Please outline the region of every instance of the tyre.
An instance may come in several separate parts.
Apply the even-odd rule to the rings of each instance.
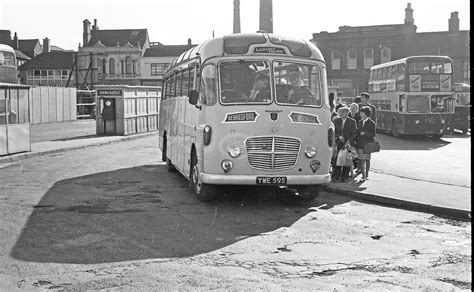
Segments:
[[[163,138],[163,144],[162,157],[162,161],[167,161],[167,156],[166,158],[167,150],[167,140],[165,135]]]
[[[200,173],[198,160],[195,153],[193,152],[191,160],[190,183],[191,187],[193,190],[198,200],[202,202],[207,202],[211,201],[216,197],[217,193],[217,187],[212,185],[202,183],[200,179],[199,173]]]
[[[166,158],[166,164],[168,172],[175,172],[176,170],[176,169],[173,165],[170,159],[168,158]]]
[[[163,141],[163,142],[162,161],[166,161],[166,164],[168,172],[175,172],[176,170],[176,169],[172,164],[171,160],[167,157],[167,143],[166,136],[164,136]]]
[[[298,197],[304,201],[310,201],[314,199],[319,196],[320,192],[320,190],[319,186],[304,186],[300,187],[295,188],[297,189]]]

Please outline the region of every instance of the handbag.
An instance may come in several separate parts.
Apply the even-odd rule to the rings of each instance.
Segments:
[[[348,151],[348,154],[351,160],[357,159],[358,155],[356,148],[348,144],[347,145],[346,147]]]
[[[342,148],[344,149],[339,150],[337,157],[336,164],[336,166],[341,167],[348,167],[352,166],[353,162],[351,156],[346,148]]]
[[[364,146],[364,153],[371,154],[369,153],[379,152],[381,148],[379,142],[375,141],[367,143]]]
[[[344,149],[339,150],[337,155],[336,166],[342,167],[345,166],[346,158],[347,158],[347,154],[348,150],[343,148]]]

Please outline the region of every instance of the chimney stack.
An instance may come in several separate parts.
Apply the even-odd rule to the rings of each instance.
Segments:
[[[414,25],[413,10],[411,7],[411,3],[407,3],[407,8],[405,10],[405,24],[409,24]]]
[[[91,35],[91,26],[90,28],[91,22],[87,19],[86,18],[83,22],[83,47],[85,47],[88,43],[90,41]]]
[[[192,41],[191,38],[188,38],[188,46],[191,46],[192,45]]]
[[[259,30],[262,30],[268,33],[273,33],[273,23],[272,4],[272,0],[260,0],[260,13],[259,26]]]
[[[43,53],[49,53],[50,51],[50,41],[47,37],[43,39]]]
[[[233,33],[239,33],[241,32],[240,23],[240,0],[234,0],[234,10],[233,29]]]
[[[448,22],[449,24],[449,34],[458,34],[459,32],[459,22],[458,13],[456,10],[455,12],[451,12],[451,17]]]
[[[92,26],[92,30],[99,30],[99,26],[97,24],[97,19],[94,19],[94,25]]]
[[[16,32],[15,32],[13,40],[13,48],[17,50],[19,50],[19,40]]]

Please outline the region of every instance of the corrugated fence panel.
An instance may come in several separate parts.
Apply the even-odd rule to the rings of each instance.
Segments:
[[[71,120],[71,103],[69,95],[69,92],[63,89],[63,104],[64,120],[67,121]]]
[[[51,122],[56,122],[76,120],[77,118],[77,113],[76,88],[46,87],[35,87],[30,89],[30,107],[29,111],[30,115],[30,123],[35,124]]]
[[[58,121],[57,116],[56,101],[58,97],[56,88],[52,87],[51,87],[49,88],[48,89],[48,119],[50,122],[57,121]]]
[[[76,89],[74,88],[68,88],[70,100],[71,114],[71,120],[77,120],[77,102]]]
[[[56,102],[56,107],[57,117],[58,121],[63,121],[64,119],[64,112],[63,108],[64,106],[64,102],[62,97],[62,93],[63,89],[61,88],[56,88],[57,97]]]
[[[48,106],[49,104],[48,99],[48,95],[49,91],[48,87],[40,87],[40,91],[41,107],[41,121],[42,123],[46,123],[49,122],[49,113]]]

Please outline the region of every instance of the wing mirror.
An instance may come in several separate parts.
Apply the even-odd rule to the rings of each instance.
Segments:
[[[192,90],[190,91],[188,96],[189,96],[188,102],[192,105],[197,105],[199,97],[199,92],[196,90]]]

